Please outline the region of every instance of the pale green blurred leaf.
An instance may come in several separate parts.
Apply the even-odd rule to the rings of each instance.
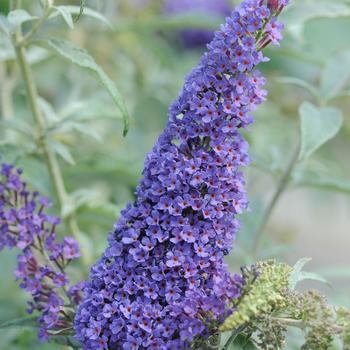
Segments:
[[[310,93],[311,95],[317,99],[319,99],[319,93],[317,89],[313,86],[304,80],[294,77],[280,77],[276,80],[280,83],[298,86],[299,87],[304,89]]]
[[[87,123],[71,122],[70,123],[75,131],[81,134],[82,134],[93,137],[95,140],[100,141],[103,139],[101,137],[94,126],[86,124]]]
[[[64,120],[59,122],[54,125],[50,128],[50,134],[58,134],[74,132],[92,137],[93,138],[98,141],[101,141],[101,137],[94,126],[83,122],[75,121],[67,119]]]
[[[86,16],[97,20],[101,22],[111,28],[112,28],[112,25],[108,19],[100,13],[90,8],[85,6],[83,11],[82,16]],[[80,6],[76,6],[69,5],[65,6],[64,5],[65,10],[69,12],[72,15],[79,15],[81,11]],[[58,16],[57,12],[53,13],[50,17],[52,18]]]
[[[44,116],[48,123],[49,124],[51,124],[57,122],[58,118],[55,112],[53,107],[48,101],[41,97],[38,97],[38,103],[42,111]]]
[[[33,127],[29,125],[26,121],[15,118],[7,120],[0,120],[0,127],[17,131],[31,138],[33,137],[34,133]]]
[[[299,260],[293,267],[293,269],[289,277],[289,289],[294,290],[298,283],[299,283],[305,280],[309,280],[318,281],[324,283],[328,283],[328,281],[321,276],[315,273],[314,273],[303,271],[304,266],[312,260],[312,258],[307,258],[307,257]]]
[[[7,36],[1,35],[0,36],[0,60],[4,60],[3,61],[7,60],[14,59],[15,55],[15,53],[12,45],[10,40]],[[0,26],[1,24],[1,16],[0,18]]]
[[[318,270],[318,273],[325,277],[330,278],[350,280],[350,265],[344,265],[342,266],[331,266],[322,268]]]
[[[120,120],[122,119],[120,114],[115,112],[110,106],[102,101],[99,101],[95,99],[88,99],[90,100],[78,101],[74,101],[70,104],[66,106],[58,113],[60,118],[66,120],[72,119],[80,121],[85,121],[94,120],[102,118],[107,119],[115,119]]]
[[[333,18],[350,16],[350,7],[346,1],[338,0],[303,0],[299,1],[293,1],[286,10],[282,20],[286,24],[285,27],[288,32],[296,39],[300,41],[303,39],[304,29],[308,21],[318,18]]]
[[[4,331],[10,328],[14,328],[25,329],[25,328],[30,329],[38,329],[39,325],[37,321],[37,317],[24,317],[26,318],[21,318],[8,321],[5,322],[0,324],[0,330]]]
[[[10,26],[8,20],[5,16],[0,13],[0,30],[7,35],[9,35]]]
[[[36,148],[36,147],[33,143],[27,142],[25,144],[19,145],[15,144],[12,142],[5,140],[1,140],[0,143],[0,161],[4,161],[10,163],[15,163],[18,159],[27,155],[33,153]]]
[[[8,22],[10,26],[9,30],[13,33],[14,33],[17,28],[18,27],[23,23],[25,22],[34,20],[38,18],[38,17],[30,15],[28,12],[22,9],[16,9],[18,10],[11,11],[8,15]]]
[[[350,180],[347,178],[340,178],[326,174],[319,173],[311,171],[303,171],[297,178],[294,182],[296,185],[303,186],[313,187],[321,189],[341,192],[345,193],[350,194]]]
[[[47,47],[71,62],[82,68],[86,69],[96,77],[97,77],[99,81],[106,89],[113,99],[115,103],[119,110],[122,114],[124,125],[124,132],[123,130],[124,137],[127,133],[129,128],[129,116],[123,99],[119,91],[114,83],[88,53],[87,51],[81,48],[70,42],[64,40],[58,39],[51,39],[44,43],[43,44],[44,47]]]
[[[72,29],[74,28],[74,24],[73,19],[71,13],[67,7],[65,6],[55,6],[54,8],[58,11],[68,26]]]
[[[312,259],[313,258],[304,257],[306,258],[302,258],[296,262],[297,263],[293,266],[293,270],[290,275],[289,280],[289,288],[293,290],[294,290],[296,286],[299,281],[300,274],[305,265],[311,261]]]
[[[61,345],[68,346],[73,349],[81,349],[81,345],[78,341],[73,338],[75,337],[61,336],[54,336],[56,337],[51,337],[49,341],[52,343],[60,344]]]
[[[43,49],[44,48],[36,47],[31,47],[27,49],[27,55],[28,63],[32,65],[36,65],[36,64],[40,63],[49,57],[49,55],[50,55],[48,51]]]
[[[91,207],[98,206],[102,201],[101,194],[97,189],[92,187],[93,188],[84,189],[86,188],[79,189],[71,193],[70,194],[62,208],[61,214],[63,217],[67,217],[84,205],[87,205]]]
[[[326,101],[327,101],[341,94],[343,90],[346,86],[350,79],[350,51],[345,51],[333,57],[328,63],[322,73],[321,78],[321,97]]]
[[[340,131],[343,121],[342,112],[336,108],[332,107],[318,108],[310,103],[305,101],[300,107],[299,110],[301,122],[301,148],[299,158],[300,160],[304,160],[311,156],[315,151],[332,138]]]
[[[49,147],[64,160],[68,163],[72,165],[76,164],[75,163],[75,161],[68,147],[60,142],[53,140],[49,140],[48,143]]]

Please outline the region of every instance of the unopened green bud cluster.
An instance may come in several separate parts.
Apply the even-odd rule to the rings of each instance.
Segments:
[[[290,277],[293,270],[290,266],[272,261],[258,263],[252,266],[243,269],[244,288],[241,298],[235,301],[232,306],[234,311],[218,329],[223,332],[228,331],[239,332],[247,340],[256,345],[259,349],[270,350],[284,348],[286,331],[289,326],[300,328],[304,332],[305,341],[300,350],[327,350],[332,348],[335,339],[342,341],[344,350],[350,350],[350,311],[343,308],[337,309],[329,305],[325,297],[317,291],[312,290],[302,293],[292,290],[289,284]]]
[[[262,315],[270,313],[277,309],[279,309],[286,305],[285,295],[285,291],[288,285],[289,274],[293,270],[287,264],[278,264],[272,261],[266,262],[258,262],[255,266],[259,274],[254,282],[246,286],[246,294],[243,294],[236,307],[236,311],[232,315],[227,318],[220,328],[220,331],[226,331],[234,329],[249,322]],[[254,269],[251,269],[251,274],[255,274]]]

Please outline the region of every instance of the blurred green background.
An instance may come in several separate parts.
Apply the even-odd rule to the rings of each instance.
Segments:
[[[134,190],[141,176],[143,160],[165,125],[168,105],[177,95],[186,74],[195,66],[206,46],[187,47],[181,39],[181,28],[217,28],[223,20],[220,16],[204,15],[197,11],[185,11],[178,15],[164,13],[162,0],[88,0],[85,5],[100,12],[110,21],[111,26],[84,15],[70,30],[61,17],[52,18],[38,34],[38,38],[58,37],[67,39],[86,49],[117,85],[124,98],[131,117],[130,132],[123,138],[121,116],[110,97],[98,83],[83,70],[37,46],[30,46],[29,56],[46,116],[71,121],[52,131],[52,139],[61,146],[56,149],[66,185],[72,199],[70,207],[63,208],[63,213],[75,210],[82,235],[83,247],[90,263],[94,262],[105,248],[107,234],[111,230],[121,208],[133,198]],[[290,185],[278,202],[267,224],[258,258],[275,258],[292,263],[304,256],[313,257],[308,269],[321,274],[330,281],[333,287],[310,284],[323,290],[335,305],[350,306],[350,91],[350,1],[330,0],[295,0],[282,16],[285,26],[285,39],[280,47],[265,50],[271,61],[261,67],[268,79],[269,100],[255,113],[256,122],[247,133],[251,148],[252,164],[246,172],[251,210],[242,217],[243,224],[235,247],[228,259],[233,271],[237,271],[239,266],[255,261],[252,251],[254,238],[267,206],[298,142],[299,126],[299,107],[305,100],[319,106],[334,106],[343,112],[344,122],[341,132],[305,162],[298,163],[292,174]],[[31,139],[33,124],[31,114],[26,102],[24,89],[8,38],[0,31],[0,93],[1,97],[0,152],[2,160],[13,161],[25,169],[25,177],[34,188],[55,199],[47,168]],[[4,251],[0,254],[1,279],[0,288],[0,322],[23,316],[25,312],[26,295],[20,291],[13,277],[16,253]],[[35,334],[27,329],[0,331],[0,350],[36,349],[60,349],[56,344],[39,345]],[[71,267],[72,278],[77,281],[87,273],[87,267],[76,265]],[[22,1],[29,13],[40,15],[39,1]],[[291,337],[287,349],[299,349],[300,333]],[[0,0],[1,20],[8,14],[8,1]],[[57,0],[56,5],[79,5],[79,1]],[[61,234],[70,234],[64,224],[61,229]]]

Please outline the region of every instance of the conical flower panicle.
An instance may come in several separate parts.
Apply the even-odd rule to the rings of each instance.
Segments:
[[[179,97],[169,109],[169,120],[164,131],[146,160],[142,180],[137,189],[135,203],[126,207],[108,240],[109,244],[101,259],[92,268],[86,294],[78,312],[75,325],[78,337],[85,349],[159,349],[187,349],[191,341],[198,338],[208,336],[232,310],[228,309],[229,301],[239,296],[241,280],[238,276],[231,276],[223,260],[230,250],[239,226],[236,216],[247,207],[243,176],[239,169],[249,163],[248,145],[239,131],[253,122],[251,112],[265,99],[266,93],[262,88],[266,79],[257,71],[253,71],[256,65],[266,60],[260,50],[271,42],[277,43],[281,36],[280,32],[281,26],[276,19],[274,10],[259,0],[245,0],[216,34],[199,64],[187,78]]]

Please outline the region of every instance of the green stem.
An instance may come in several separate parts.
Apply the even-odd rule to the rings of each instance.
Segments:
[[[1,110],[1,115],[3,120],[7,120],[11,119],[14,115],[13,103],[12,98],[12,94],[14,86],[15,81],[14,76],[11,72],[7,72],[8,68],[5,60],[0,66],[0,78],[2,82],[2,87],[0,92]],[[8,70],[11,71],[11,69]]]
[[[279,182],[275,192],[270,202],[267,207],[259,226],[256,232],[255,237],[254,244],[252,252],[254,257],[258,257],[257,256],[259,252],[262,240],[265,230],[267,224],[281,196],[287,187],[289,183],[291,174],[298,160],[299,155],[300,151],[300,140],[298,146],[294,152],[290,161],[288,165]]]
[[[65,187],[63,176],[56,156],[47,145],[45,138],[45,120],[37,102],[38,100],[38,94],[37,90],[30,66],[29,65],[26,56],[26,50],[24,45],[18,45],[23,41],[22,37],[21,28],[19,28],[13,36],[13,45],[15,49],[17,59],[22,75],[28,100],[32,114],[38,130],[38,134],[39,145],[43,151],[46,162],[52,181],[60,208],[62,208],[68,197],[68,194]],[[79,242],[79,228],[76,221],[74,213],[67,218],[67,223],[72,233]],[[82,252],[82,258],[85,264],[88,264],[88,260],[83,251]],[[15,1],[15,6],[19,6],[19,0]]]

